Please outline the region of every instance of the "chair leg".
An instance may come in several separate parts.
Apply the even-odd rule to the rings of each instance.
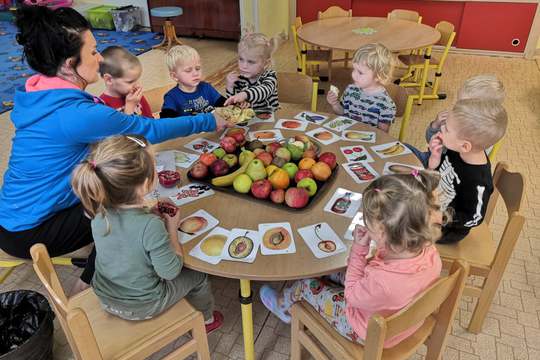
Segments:
[[[405,134],[405,132],[408,126],[410,119],[412,111],[412,107],[414,100],[418,98],[419,97],[415,95],[412,95],[408,96],[406,105],[402,119],[401,128],[400,126],[399,141],[403,142]]]
[[[328,81],[331,81],[332,73],[332,62],[331,58],[328,62]]]
[[[297,317],[293,317],[291,324],[291,345],[290,354],[291,360],[301,360],[302,354],[302,350],[300,341],[299,336],[300,331],[304,331],[304,327]]]
[[[468,331],[472,333],[477,334],[481,331],[485,317],[486,317],[503,274],[503,272],[492,269],[488,277],[485,282],[476,306],[474,310],[468,327]]]
[[[197,356],[198,360],[210,360],[209,348],[207,336],[204,324],[204,320],[201,312],[195,320],[195,325],[192,330],[193,337],[196,341],[197,347]]]
[[[347,52],[345,52],[344,67],[346,68],[348,67],[349,53]]]

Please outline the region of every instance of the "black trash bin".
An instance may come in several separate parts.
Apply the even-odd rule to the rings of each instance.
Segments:
[[[42,295],[34,291],[26,290],[18,290],[2,293],[0,293],[0,360],[30,359],[35,360],[52,360],[53,337],[54,327],[53,323],[54,315],[46,298]]]

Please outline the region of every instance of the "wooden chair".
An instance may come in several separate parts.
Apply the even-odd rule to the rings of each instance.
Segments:
[[[306,348],[315,359],[330,359],[320,347],[321,344],[337,359],[406,359],[415,353],[416,349],[425,343],[427,347],[426,359],[439,359],[445,347],[446,338],[450,331],[453,319],[467,278],[468,266],[465,262],[456,261],[453,265],[449,275],[441,278],[430,287],[419,295],[410,305],[396,313],[386,317],[376,314],[372,316],[369,320],[365,345],[354,343],[338,334],[324,318],[310,305],[305,302],[295,303],[291,309],[292,316],[291,359],[296,360],[301,359],[302,346]],[[412,335],[391,348],[383,348],[384,341],[423,321],[423,323]]]
[[[173,88],[174,84],[165,85],[160,87],[152,88],[153,89],[143,91],[143,94],[150,106],[152,113],[155,118],[159,118],[159,114],[161,110],[164,100],[164,96],[169,90]]]
[[[316,113],[317,107],[318,83],[312,80],[309,76],[300,73],[286,72],[277,72],[278,93],[279,101],[284,103],[303,104],[309,104],[311,111]]]
[[[471,267],[470,275],[486,278],[481,286],[466,285],[464,295],[476,297],[478,301],[469,324],[468,330],[473,333],[480,333],[483,323],[513,250],[518,239],[524,223],[524,216],[520,213],[525,187],[524,177],[519,173],[509,171],[506,163],[502,162],[497,164],[493,178],[495,189],[491,196],[483,223],[472,229],[466,238],[455,244],[436,244],[446,266],[456,259],[462,259],[468,262]],[[498,244],[494,241],[488,225],[491,221],[499,195],[502,196],[508,214],[508,218],[503,232]]]
[[[395,9],[393,10],[387,14],[387,19],[390,20],[396,19],[410,21],[420,23],[422,22],[422,18],[418,12],[410,10],[399,9]]]
[[[318,11],[318,20],[340,17],[352,17],[352,9],[346,10],[338,6],[331,6],[324,11]],[[332,62],[339,62],[344,61],[344,67],[347,68],[348,66],[348,61],[350,60],[348,52],[344,52],[344,57],[340,58],[332,59]],[[331,55],[334,55],[333,51]]]
[[[194,309],[187,301],[183,300],[153,319],[140,321],[127,321],[106,313],[101,307],[99,300],[92,289],[88,289],[70,298],[66,297],[47,251],[43,244],[36,244],[30,250],[35,271],[48,293],[51,304],[76,358],[80,360],[90,360],[113,359],[119,360],[136,359],[144,359],[187,332],[191,332],[192,338],[183,345],[164,358],[170,360],[184,358],[196,352],[200,359],[210,359],[207,338],[202,314]]]

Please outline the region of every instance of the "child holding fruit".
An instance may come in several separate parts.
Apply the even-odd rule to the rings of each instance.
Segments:
[[[327,94],[327,100],[336,114],[343,115],[347,117],[376,127],[386,132],[388,132],[396,113],[396,106],[384,86],[391,78],[392,62],[393,62],[392,53],[384,46],[377,43],[364,45],[356,51],[352,61],[353,65],[353,70],[352,75],[353,83],[346,88],[340,100],[338,96],[338,91],[336,87],[332,87]]]
[[[311,304],[341,335],[352,341],[364,343],[369,319],[374,313],[389,315],[407,306],[416,296],[427,288],[439,277],[442,265],[438,252],[433,243],[441,234],[442,213],[440,212],[435,193],[439,180],[438,173],[416,170],[412,173],[382,176],[371,183],[364,192],[362,197],[364,219],[366,226],[357,225],[353,233],[354,241],[350,252],[346,274],[338,273],[325,278],[299,280],[288,286],[279,294],[267,284],[262,287],[260,293],[263,304],[284,322],[289,323],[291,318],[288,311],[294,302],[304,300]],[[402,341],[415,331],[421,323],[386,340],[384,346],[391,347]],[[379,249],[372,260],[367,260],[371,240],[376,240]]]
[[[180,211],[171,203],[160,204],[150,212],[144,208],[144,196],[155,187],[156,175],[154,154],[144,137],[122,135],[107,138],[94,146],[87,159],[75,168],[72,180],[73,191],[80,199],[91,220],[91,225],[96,249],[95,272],[92,282],[95,292],[107,312],[127,320],[144,320],[158,315],[185,297],[190,303],[204,315],[207,332],[217,329],[222,324],[223,314],[213,310],[214,300],[206,274],[183,268],[181,247],[178,241],[177,230],[180,224]]]

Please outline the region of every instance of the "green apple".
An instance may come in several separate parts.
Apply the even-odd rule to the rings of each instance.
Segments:
[[[303,188],[307,190],[308,192],[310,197],[314,195],[317,191],[317,185],[314,179],[305,177],[297,185],[298,188]]]
[[[222,160],[224,160],[228,165],[231,168],[237,165],[238,163],[238,158],[236,155],[232,154],[227,154],[223,156]]]
[[[223,158],[223,157],[226,153],[224,149],[220,147],[213,151],[213,154],[219,159]]]
[[[294,175],[295,177],[297,170],[298,172],[298,166],[290,161],[282,166],[282,169],[286,171],[288,174],[290,179],[294,179]]]
[[[241,193],[247,193],[250,191],[252,183],[253,182],[249,176],[245,174],[240,174],[235,178],[233,182],[233,186],[236,192]]]

